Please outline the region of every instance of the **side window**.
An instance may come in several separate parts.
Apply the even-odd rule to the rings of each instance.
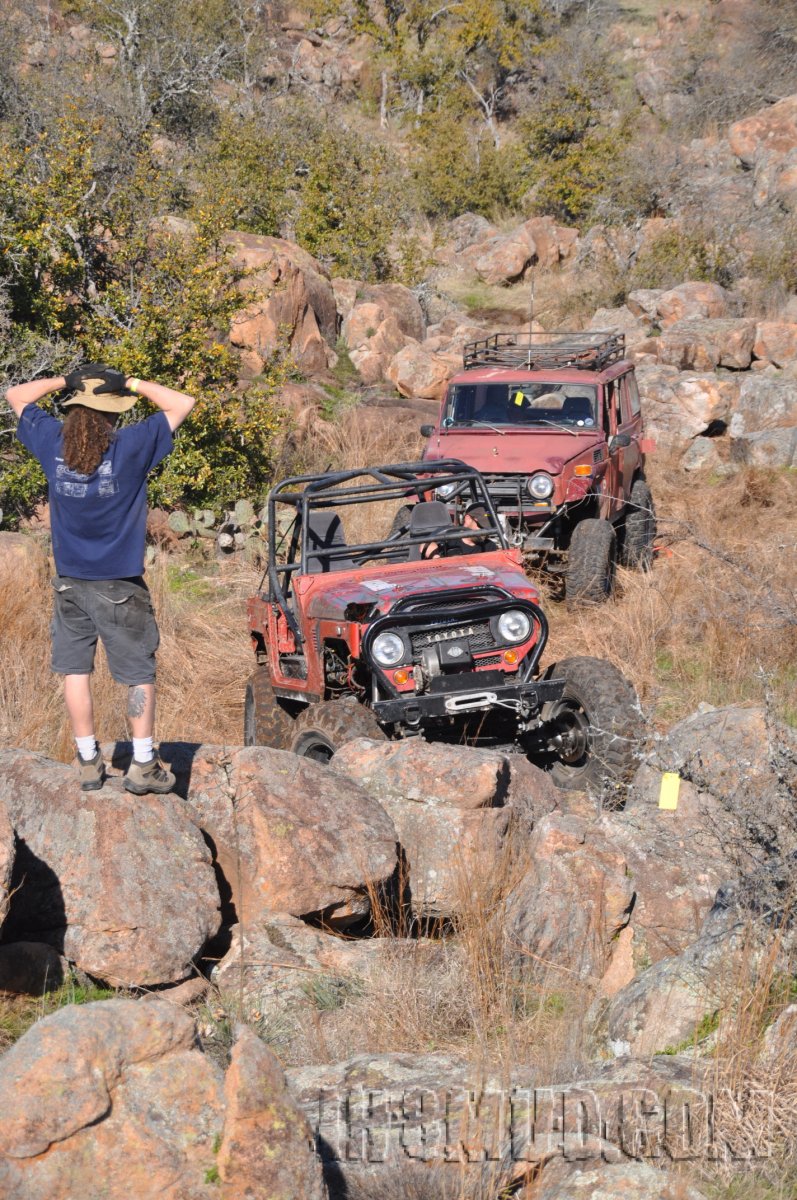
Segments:
[[[638,416],[641,410],[641,402],[636,378],[632,373],[625,377],[627,381],[628,395],[630,403],[630,411],[632,416]]]
[[[624,402],[625,392],[625,382],[626,376],[616,380],[614,385],[615,401],[616,428],[619,429],[627,418],[624,415],[623,409],[628,412],[627,398]]]
[[[604,384],[603,393],[603,405],[602,420],[604,432],[607,437],[610,436],[612,430],[611,421],[611,416],[615,400],[615,385],[613,381]]]

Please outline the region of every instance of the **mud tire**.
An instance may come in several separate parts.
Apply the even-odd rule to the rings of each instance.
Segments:
[[[325,701],[312,704],[298,716],[293,727],[289,749],[299,756],[309,758],[322,763],[328,763],[340,746],[351,740],[362,737],[374,740],[383,740],[387,737],[372,711],[361,705],[352,697],[339,700]]]
[[[566,790],[591,790],[604,794],[630,781],[638,767],[644,732],[644,726],[639,701],[631,684],[615,666],[607,661],[590,657],[574,657],[560,661],[549,668],[545,675],[552,678],[565,678],[566,684],[562,699],[543,705],[542,717],[545,722],[562,718],[565,727],[573,730],[570,753],[555,760],[550,772],[553,783]]]
[[[403,530],[404,534],[408,532],[413,506],[411,505],[402,505],[398,510],[394,516],[388,536],[388,540],[396,536],[398,541],[402,539],[397,537]]]
[[[295,723],[290,714],[280,706],[274,694],[267,666],[260,666],[250,677],[247,682],[245,695],[243,740],[245,746],[263,746],[278,749],[288,749],[292,737]]]
[[[575,528],[570,541],[568,567],[566,575],[566,589],[568,601],[575,604],[582,603],[596,604],[605,602],[614,592],[617,554],[617,542],[615,530],[610,521],[594,518],[583,519]]]
[[[653,558],[653,546],[656,535],[656,519],[651,490],[644,480],[638,478],[632,486],[628,504],[628,511],[625,520],[625,530],[623,556],[626,565],[636,570],[647,571],[651,569]]]

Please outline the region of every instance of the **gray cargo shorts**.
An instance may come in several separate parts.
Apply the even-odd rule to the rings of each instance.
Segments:
[[[159,645],[159,634],[153,611],[149,590],[141,577],[125,579],[95,581],[56,576],[52,580],[55,596],[52,626],[52,670],[59,674],[90,674],[93,670],[97,639],[102,640],[112,677],[119,683],[130,686],[155,682],[155,654]]]

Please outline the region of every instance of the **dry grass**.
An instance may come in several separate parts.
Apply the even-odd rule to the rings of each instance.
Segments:
[[[561,605],[545,605],[552,625],[547,660],[587,653],[612,660],[631,678],[655,724],[663,729],[694,710],[701,701],[721,705],[743,702],[770,702],[780,717],[797,724],[797,473],[748,470],[727,478],[686,479],[666,464],[657,464],[650,473],[658,514],[660,554],[650,575],[620,569],[618,601],[598,609],[567,610]]]
[[[244,598],[254,591],[258,577],[254,570],[238,564],[206,564],[193,568],[159,553],[147,576],[161,630],[161,646],[158,656],[158,712],[155,732],[160,741],[180,740],[241,744],[244,682],[254,665],[247,630]],[[0,607],[4,620],[4,650],[0,663],[0,745],[25,747],[68,762],[74,757],[74,746],[63,704],[60,679],[52,675],[49,668],[50,587],[44,582],[36,592],[20,595],[7,583],[0,594]],[[100,647],[93,682],[96,735],[102,740],[124,740],[130,736],[126,716],[126,688],[113,682]]]
[[[375,925],[380,935],[372,944],[373,955],[366,968],[337,993],[337,1003],[329,1003],[328,991],[308,989],[308,996],[317,1001],[315,1010],[306,1007],[291,1015],[292,1029],[279,1028],[280,1054],[291,1064],[340,1061],[356,1054],[415,1053],[443,1052],[465,1058],[477,1069],[485,1067],[508,1078],[517,1064],[532,1065],[550,1083],[577,1078],[587,1064],[586,990],[562,981],[562,975],[533,962],[521,972],[517,968],[517,948],[511,944],[504,917],[507,897],[528,869],[525,831],[518,826],[477,874],[463,863],[457,868],[454,907],[458,913],[455,926],[439,927],[437,942],[394,937],[408,930],[395,922],[395,913],[381,908],[378,898]]]

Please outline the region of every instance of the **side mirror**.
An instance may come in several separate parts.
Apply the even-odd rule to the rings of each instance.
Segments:
[[[626,433],[619,433],[610,438],[608,446],[608,450],[610,454],[614,453],[617,449],[629,447],[632,442],[632,438],[630,434]]]
[[[434,434],[435,426],[431,424],[425,424],[420,426],[420,433],[422,437],[429,438]]]

